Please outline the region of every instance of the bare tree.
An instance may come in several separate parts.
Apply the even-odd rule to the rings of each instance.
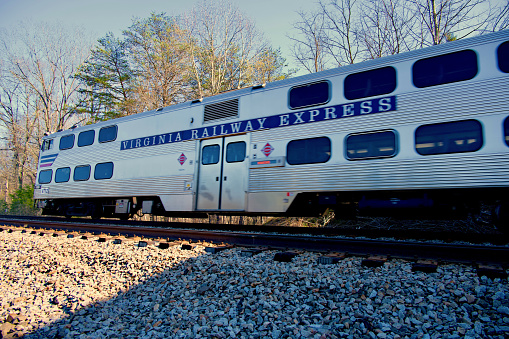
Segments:
[[[10,177],[15,177],[16,184],[8,186],[14,190],[29,182],[35,182],[38,151],[43,133],[64,128],[77,121],[75,116],[78,82],[72,77],[78,66],[84,59],[90,47],[83,36],[81,30],[65,27],[59,24],[31,23],[24,22],[10,30],[0,30],[0,119],[7,144],[7,152],[11,156]]]
[[[294,58],[299,65],[302,66],[310,73],[322,71],[327,68],[327,58],[325,52],[326,38],[325,38],[323,14],[318,12],[312,13],[308,13],[301,11],[297,13],[300,15],[300,20],[293,24],[293,28],[298,32],[297,35],[288,35],[288,38],[293,41],[292,52]]]
[[[261,33],[256,28],[254,22],[242,13],[232,2],[203,0],[185,16],[186,28],[188,35],[188,46],[190,46],[190,64],[197,88],[198,95],[202,97],[219,93],[223,91],[240,88],[249,84],[251,76],[248,72],[249,66],[267,50],[268,44]]]
[[[297,62],[311,72],[403,52],[431,45],[443,43],[481,33],[491,27],[492,30],[502,29],[508,25],[508,11],[507,6],[497,11],[495,16],[488,0],[318,0],[316,11],[309,13],[299,13],[300,19],[294,26],[298,34],[293,40],[293,55]]]
[[[492,16],[489,7],[489,0],[411,0],[410,2],[418,14],[420,19],[425,45],[435,45],[444,43],[448,41],[464,38],[484,30]]]
[[[365,59],[373,59],[381,57],[400,53],[418,48],[422,46],[422,39],[418,39],[419,25],[413,10],[404,4],[406,0],[367,0],[362,3],[361,9],[360,24],[361,28],[357,37],[365,47]]]
[[[509,28],[509,0],[507,0],[503,5],[497,8],[493,9],[492,14],[493,14],[492,18],[489,22],[489,26],[487,27],[487,31],[497,31]]]

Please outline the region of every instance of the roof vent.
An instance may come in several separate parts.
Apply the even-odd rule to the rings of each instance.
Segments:
[[[205,106],[204,115],[204,122],[213,121],[228,118],[233,118],[238,117],[238,109],[239,99],[230,100],[218,103],[210,104]]]

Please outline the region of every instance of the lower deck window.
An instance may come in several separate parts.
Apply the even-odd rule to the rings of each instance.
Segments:
[[[56,170],[55,177],[55,182],[57,183],[68,182],[70,178],[71,169],[68,167],[64,167],[66,168],[60,168]]]
[[[391,157],[396,155],[396,134],[392,131],[383,131],[381,132],[376,132],[352,135],[347,136],[345,144],[346,150],[346,155],[347,159],[352,160],[370,159],[384,157]]]
[[[113,167],[113,162],[107,162],[105,163],[100,163],[95,166],[94,173],[94,179],[97,180],[109,179],[111,178],[113,174],[113,170],[114,166]]]
[[[90,165],[82,165],[84,166],[79,166],[75,167],[74,171],[73,180],[76,181],[84,181],[89,180],[90,176],[90,172],[91,168]]]
[[[416,151],[422,155],[427,155],[453,153],[470,152],[479,150],[483,146],[482,126],[480,122],[476,120],[466,120],[462,121],[451,122],[419,126],[415,133],[415,143]]]
[[[504,121],[503,127],[504,133],[504,139],[507,146],[509,146],[509,117],[507,117]]]
[[[320,138],[303,139],[290,141],[287,146],[287,162],[292,165],[323,163],[328,161],[331,156],[331,142],[329,138],[325,137],[318,137]]]
[[[39,184],[47,184],[51,182],[52,178],[52,171],[51,169],[49,170],[44,170],[39,172],[39,178],[38,180]]]

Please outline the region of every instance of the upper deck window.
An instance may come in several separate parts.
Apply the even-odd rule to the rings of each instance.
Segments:
[[[352,160],[369,159],[394,156],[397,152],[396,143],[396,134],[392,131],[383,131],[379,132],[375,132],[360,134],[348,135],[345,143],[346,151],[346,155],[347,159]]]
[[[79,133],[78,138],[78,147],[81,147],[91,145],[93,144],[95,136],[95,131],[93,130],[88,130],[90,131],[86,131]]]
[[[479,150],[483,144],[482,126],[480,122],[476,120],[466,120],[426,125],[418,127],[415,132],[415,143],[416,151],[422,155],[428,155],[452,153],[471,152]]]
[[[75,139],[74,134],[69,134],[71,135],[62,136],[60,139],[59,148],[60,150],[64,150],[73,148]]]
[[[118,126],[114,125],[113,126],[105,127],[101,128],[99,132],[99,141],[100,143],[109,142],[116,140],[117,136],[117,127]]]
[[[329,138],[325,137],[320,137],[318,138],[302,139],[290,141],[287,146],[287,162],[292,165],[310,164],[317,163],[325,163],[331,158],[331,142]]]
[[[345,79],[344,84],[344,95],[349,100],[353,100],[368,97],[386,94],[393,92],[396,87],[396,70],[392,67],[386,67],[367,71],[348,75]]]
[[[457,52],[419,60],[415,62],[412,68],[413,78],[413,82],[416,87],[421,88],[456,82],[468,80],[474,78],[478,71],[477,56],[475,52],[471,50],[465,50]]]
[[[319,105],[327,103],[330,99],[330,83],[327,81],[320,82],[298,86],[291,88],[289,92],[289,104],[290,108],[295,109],[311,106]]]
[[[44,140],[41,146],[41,150],[44,151],[45,151],[49,150],[53,148],[53,139],[46,139],[48,140]]]
[[[497,52],[498,64],[499,68],[502,72],[509,73],[509,41],[503,43],[498,47]]]

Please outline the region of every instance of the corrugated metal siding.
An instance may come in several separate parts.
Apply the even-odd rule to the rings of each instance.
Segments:
[[[190,181],[194,177],[191,175],[182,175],[180,176],[172,176],[145,178],[139,178],[119,180],[100,180],[98,181],[92,180],[84,182],[72,182],[60,184],[52,184],[50,190],[51,198],[71,198],[102,197],[143,196],[170,194],[192,194],[192,191],[184,191],[185,181]],[[38,193],[36,189],[36,198],[41,199],[47,198],[47,195]]]
[[[268,130],[253,133],[252,142],[264,142],[270,140],[290,140],[309,137],[327,135],[335,133],[351,133],[384,129],[411,124],[427,124],[442,121],[452,121],[473,118],[487,114],[497,114],[505,112],[509,113],[508,99],[509,95],[509,77],[505,76],[500,78],[487,81],[471,81],[432,87],[401,94],[397,96],[397,110],[385,113],[378,113],[370,115],[311,123]]]
[[[452,155],[430,156],[406,160],[386,159],[355,161],[334,165],[321,164],[251,170],[249,192],[276,191],[344,191],[367,190],[453,188],[468,187],[494,187],[509,186],[509,154],[494,154],[480,155],[473,153]]]

